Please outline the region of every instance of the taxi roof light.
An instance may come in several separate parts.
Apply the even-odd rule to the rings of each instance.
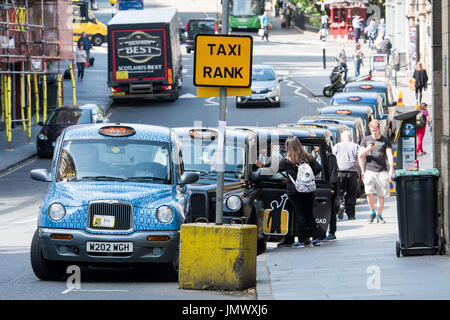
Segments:
[[[99,133],[105,136],[120,137],[125,137],[133,135],[136,133],[135,129],[134,129],[130,127],[122,126],[108,126],[106,127],[102,127],[99,131]]]
[[[342,114],[347,115],[352,114],[352,111],[348,110],[338,110],[337,109],[336,114]]]
[[[210,129],[192,129],[189,131],[189,135],[193,138],[211,139],[216,137],[218,136],[218,132],[215,131]]]
[[[351,96],[353,97],[349,97],[348,100],[351,101],[358,101],[362,100],[362,97],[358,96]]]
[[[365,85],[360,85],[359,88],[364,89],[372,89],[373,87],[373,85],[367,84],[363,84]]]

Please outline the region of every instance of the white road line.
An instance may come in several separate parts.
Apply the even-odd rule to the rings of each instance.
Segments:
[[[301,91],[302,89],[303,88],[295,84],[295,82],[291,80],[284,80],[287,82],[287,86],[289,86],[297,89],[294,92],[294,94],[307,98],[308,96],[302,93],[300,93],[300,89]]]
[[[37,220],[37,218],[34,218],[30,219],[20,221],[14,222],[12,223],[14,224],[18,224],[32,222],[36,222]]]
[[[219,106],[219,103],[215,101],[211,101],[217,97],[211,97],[209,98],[205,101],[209,103],[207,104],[204,105],[206,106]]]

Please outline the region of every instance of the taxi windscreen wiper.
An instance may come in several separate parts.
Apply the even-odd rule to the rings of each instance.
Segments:
[[[126,181],[127,179],[121,177],[113,176],[84,176],[78,179],[79,180],[88,179],[92,180],[107,181]]]
[[[166,182],[168,180],[165,178],[154,177],[148,176],[136,176],[132,177],[128,177],[127,179],[124,180],[131,181],[149,181],[147,180],[154,181],[162,181]]]

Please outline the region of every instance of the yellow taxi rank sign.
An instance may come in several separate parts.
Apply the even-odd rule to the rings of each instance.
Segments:
[[[217,87],[224,87],[247,88],[251,86],[252,72],[252,50],[253,40],[251,36],[198,34],[196,37],[194,55],[194,86]]]

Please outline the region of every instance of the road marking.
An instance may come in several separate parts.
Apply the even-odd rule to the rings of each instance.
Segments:
[[[12,223],[14,224],[18,224],[30,222],[36,222],[37,220],[37,218],[34,218],[30,219],[20,221],[14,222]]]
[[[205,101],[209,103],[207,104],[204,105],[206,106],[219,106],[219,103],[215,101],[211,101],[217,97],[211,97],[209,98]]]
[[[24,161],[26,162],[21,163],[5,172],[1,174],[0,173],[0,178],[2,178],[8,175],[17,171],[22,168],[31,164],[37,161],[38,159],[38,157],[36,156],[32,158],[29,160]]]
[[[301,96],[305,98],[308,98],[308,96],[302,93],[300,93],[300,89],[301,91],[302,89],[303,88],[295,84],[295,82],[291,80],[284,80],[287,82],[287,86],[289,86],[297,89],[294,92],[294,94]]]
[[[196,98],[196,96],[190,93],[186,93],[188,94],[184,94],[180,96],[179,95],[179,99],[192,98]]]

